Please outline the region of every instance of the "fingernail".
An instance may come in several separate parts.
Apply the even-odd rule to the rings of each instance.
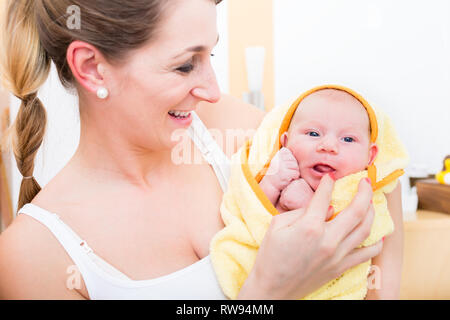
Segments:
[[[372,184],[371,179],[367,177],[367,178],[364,179],[368,182],[366,183],[369,183],[372,187]]]
[[[333,181],[336,181],[336,178],[334,172],[332,172],[328,173],[328,174]]]
[[[370,198],[370,203],[373,204],[373,200],[371,199]]]
[[[383,243],[385,239],[385,238],[384,236],[382,239]]]
[[[328,209],[328,211],[333,210],[334,212],[334,207],[330,205]]]

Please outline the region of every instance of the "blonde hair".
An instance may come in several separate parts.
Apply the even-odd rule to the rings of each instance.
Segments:
[[[4,0],[2,23],[0,69],[4,86],[22,101],[15,121],[9,129],[2,144],[9,136],[18,168],[23,177],[19,193],[18,209],[32,200],[41,189],[33,175],[35,156],[43,141],[46,124],[46,110],[37,95],[38,90],[48,78],[52,62],[54,63],[62,84],[67,88],[73,88],[75,80],[66,60],[67,47],[75,40],[83,41],[96,47],[110,63],[123,63],[129,53],[145,44],[154,37],[158,30],[159,23],[169,4],[176,5],[176,0],[135,0],[131,1],[111,0]],[[66,24],[71,14],[67,9],[75,6],[81,10],[81,27],[72,29]],[[222,0],[212,0],[217,4]]]
[[[8,2],[4,11],[6,17],[2,22],[2,44],[1,69],[2,79],[6,88],[17,97],[22,100],[17,116],[7,135],[12,137],[12,146],[18,169],[24,178],[33,176],[34,160],[37,152],[42,143],[45,132],[46,120],[46,112],[44,106],[37,96],[38,89],[47,79],[51,66],[51,62],[39,40],[34,11],[34,1],[14,0]],[[19,194],[18,209],[32,200],[41,189],[35,178],[22,179]]]

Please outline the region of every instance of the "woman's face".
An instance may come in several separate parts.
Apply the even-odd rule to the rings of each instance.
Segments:
[[[176,142],[171,140],[171,135],[175,130],[188,127],[192,120],[192,116],[185,112],[193,111],[199,101],[217,102],[221,96],[210,61],[212,51],[218,40],[216,21],[216,6],[212,0],[183,0],[175,3],[167,8],[155,38],[146,46],[132,53],[125,64],[114,70],[114,76],[110,78],[111,83],[105,83],[111,92],[110,98],[118,112],[112,112],[110,121],[115,122],[114,127],[121,131],[121,136],[125,137],[139,148],[154,150],[171,148]]]

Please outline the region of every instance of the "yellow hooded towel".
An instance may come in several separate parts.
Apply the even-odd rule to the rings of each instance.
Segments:
[[[368,112],[371,129],[371,142],[377,142],[379,151],[373,164],[366,170],[338,179],[333,190],[331,203],[337,214],[349,204],[356,193],[359,181],[365,177],[369,177],[373,183],[375,216],[370,235],[360,246],[368,246],[375,243],[385,236],[393,232],[394,226],[388,211],[385,194],[393,191],[409,160],[406,150],[399,139],[389,118],[383,112],[374,109],[358,94],[350,89],[336,85],[324,85],[312,89],[304,93],[292,104],[275,108],[268,113],[253,137],[231,159],[231,174],[227,192],[224,194],[220,210],[225,227],[215,235],[210,244],[210,254],[217,278],[226,296],[231,299],[235,299],[252,268],[260,245],[273,216],[279,214],[275,208],[260,188],[259,183],[267,170],[273,157],[280,148],[280,137],[288,128],[292,117],[300,102],[307,96],[314,92],[325,89],[333,89],[345,91],[359,100]],[[363,299],[367,292],[367,278],[371,261],[367,261],[348,270],[338,278],[331,281],[303,299]]]

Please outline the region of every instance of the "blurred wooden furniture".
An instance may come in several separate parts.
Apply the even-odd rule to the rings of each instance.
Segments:
[[[417,211],[418,220],[404,222],[405,241],[401,291],[400,299],[450,299],[450,215],[442,213],[422,210]]]
[[[426,179],[424,180],[420,180],[416,182],[416,185],[419,202],[417,207],[420,209],[445,213],[450,214],[450,185],[446,185],[438,183],[435,179]]]

